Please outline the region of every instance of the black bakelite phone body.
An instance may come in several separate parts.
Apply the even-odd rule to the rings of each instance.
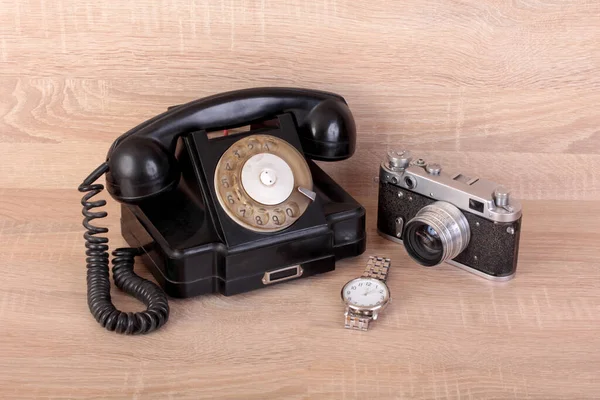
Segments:
[[[169,309],[165,295],[182,298],[211,293],[232,295],[334,270],[337,260],[362,254],[366,246],[365,209],[313,161],[335,161],[348,159],[355,152],[356,130],[354,121],[345,99],[334,93],[296,88],[252,88],[223,93],[175,106],[134,128],[117,139],[109,151],[105,162],[82,183],[79,190],[86,193],[82,201],[88,262],[88,302],[92,313],[106,329],[129,334],[150,332],[167,322]],[[90,222],[107,214],[92,210],[105,202],[90,199],[104,188],[93,182],[106,172],[106,187],[111,196],[121,203],[121,233],[131,247],[113,252],[113,278],[117,286],[146,303],[148,310],[138,313],[123,313],[112,306],[108,276],[108,241],[99,235],[107,229],[93,226]],[[133,271],[134,256],[140,256],[161,287],[136,275]]]

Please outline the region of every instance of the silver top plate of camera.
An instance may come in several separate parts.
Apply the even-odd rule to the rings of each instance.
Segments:
[[[385,183],[390,183],[430,198],[450,202],[461,210],[475,214],[496,222],[512,222],[517,220],[521,217],[522,211],[521,203],[510,195],[509,191],[501,185],[494,182],[476,177],[470,177],[460,173],[449,174],[437,162],[428,162],[421,158],[414,159],[408,150],[401,150],[397,151],[388,151],[386,159],[381,163],[380,180]]]

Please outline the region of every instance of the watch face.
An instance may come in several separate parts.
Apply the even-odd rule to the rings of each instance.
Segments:
[[[390,296],[388,288],[385,283],[379,280],[371,278],[357,278],[347,283],[342,290],[342,298],[348,305],[360,308],[374,308],[382,305],[387,302]]]

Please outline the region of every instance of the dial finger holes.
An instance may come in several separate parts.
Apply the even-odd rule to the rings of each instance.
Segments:
[[[299,207],[297,203],[295,202],[288,202],[285,206],[285,213],[288,217],[292,218],[296,218],[299,214]]]
[[[265,140],[262,146],[262,150],[266,152],[271,152],[276,151],[278,146],[275,141],[271,140],[272,139],[268,139],[266,140]]]
[[[263,226],[268,224],[269,220],[269,215],[266,209],[262,208],[259,208],[253,218],[253,221],[255,225],[259,226]]]
[[[236,160],[241,160],[245,158],[246,154],[242,146],[238,146],[232,150],[233,158]]]
[[[237,196],[232,192],[227,192],[225,197],[228,203],[232,205],[234,205],[236,202],[236,198]]]
[[[249,139],[246,145],[246,148],[249,153],[251,153],[256,152],[260,150],[260,144],[258,140],[254,139]]]
[[[232,187],[234,183],[231,175],[227,174],[223,174],[219,179],[219,181],[222,187],[226,189],[228,189]]]
[[[286,217],[285,211],[279,208],[277,208],[273,210],[271,214],[272,214],[271,218],[274,224],[279,226],[285,223]]]
[[[236,160],[232,157],[228,157],[224,162],[224,167],[225,171],[234,171],[237,165]]]
[[[239,217],[249,220],[251,220],[251,219],[253,215],[253,207],[248,204],[241,204],[236,207],[236,212]]]

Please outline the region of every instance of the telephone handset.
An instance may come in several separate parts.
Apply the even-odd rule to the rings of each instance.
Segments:
[[[329,161],[345,159],[353,155],[356,135],[354,121],[345,101],[338,95],[313,90],[278,88],[256,88],[225,93],[198,100],[174,108],[154,120],[140,125],[118,139],[108,155],[107,189],[115,199],[126,202],[138,201],[168,189],[178,181],[179,173],[174,155],[177,138],[185,133],[201,130],[217,130],[246,125],[252,122],[271,118],[281,113],[290,112],[295,115],[299,135],[305,156],[316,160]],[[150,161],[153,168],[147,168]]]
[[[162,326],[170,316],[167,296],[186,297],[209,293],[234,294],[333,270],[336,260],[363,253],[365,244],[364,209],[311,160],[333,161],[348,159],[355,151],[356,132],[354,120],[345,100],[335,93],[295,88],[253,88],[222,93],[173,107],[120,136],[109,149],[106,160],[79,185],[79,191],[86,193],[82,199],[87,259],[88,305],[96,320],[108,330],[129,334],[148,333]],[[90,221],[108,214],[92,210],[107,203],[103,200],[91,201],[105,186],[93,183],[105,173],[108,193],[121,204],[121,232],[131,247],[113,251],[113,276],[116,286],[146,304],[146,312],[123,313],[114,307],[110,296],[108,238],[100,236],[109,229],[93,226]],[[134,256],[141,256],[161,287],[133,273]]]

